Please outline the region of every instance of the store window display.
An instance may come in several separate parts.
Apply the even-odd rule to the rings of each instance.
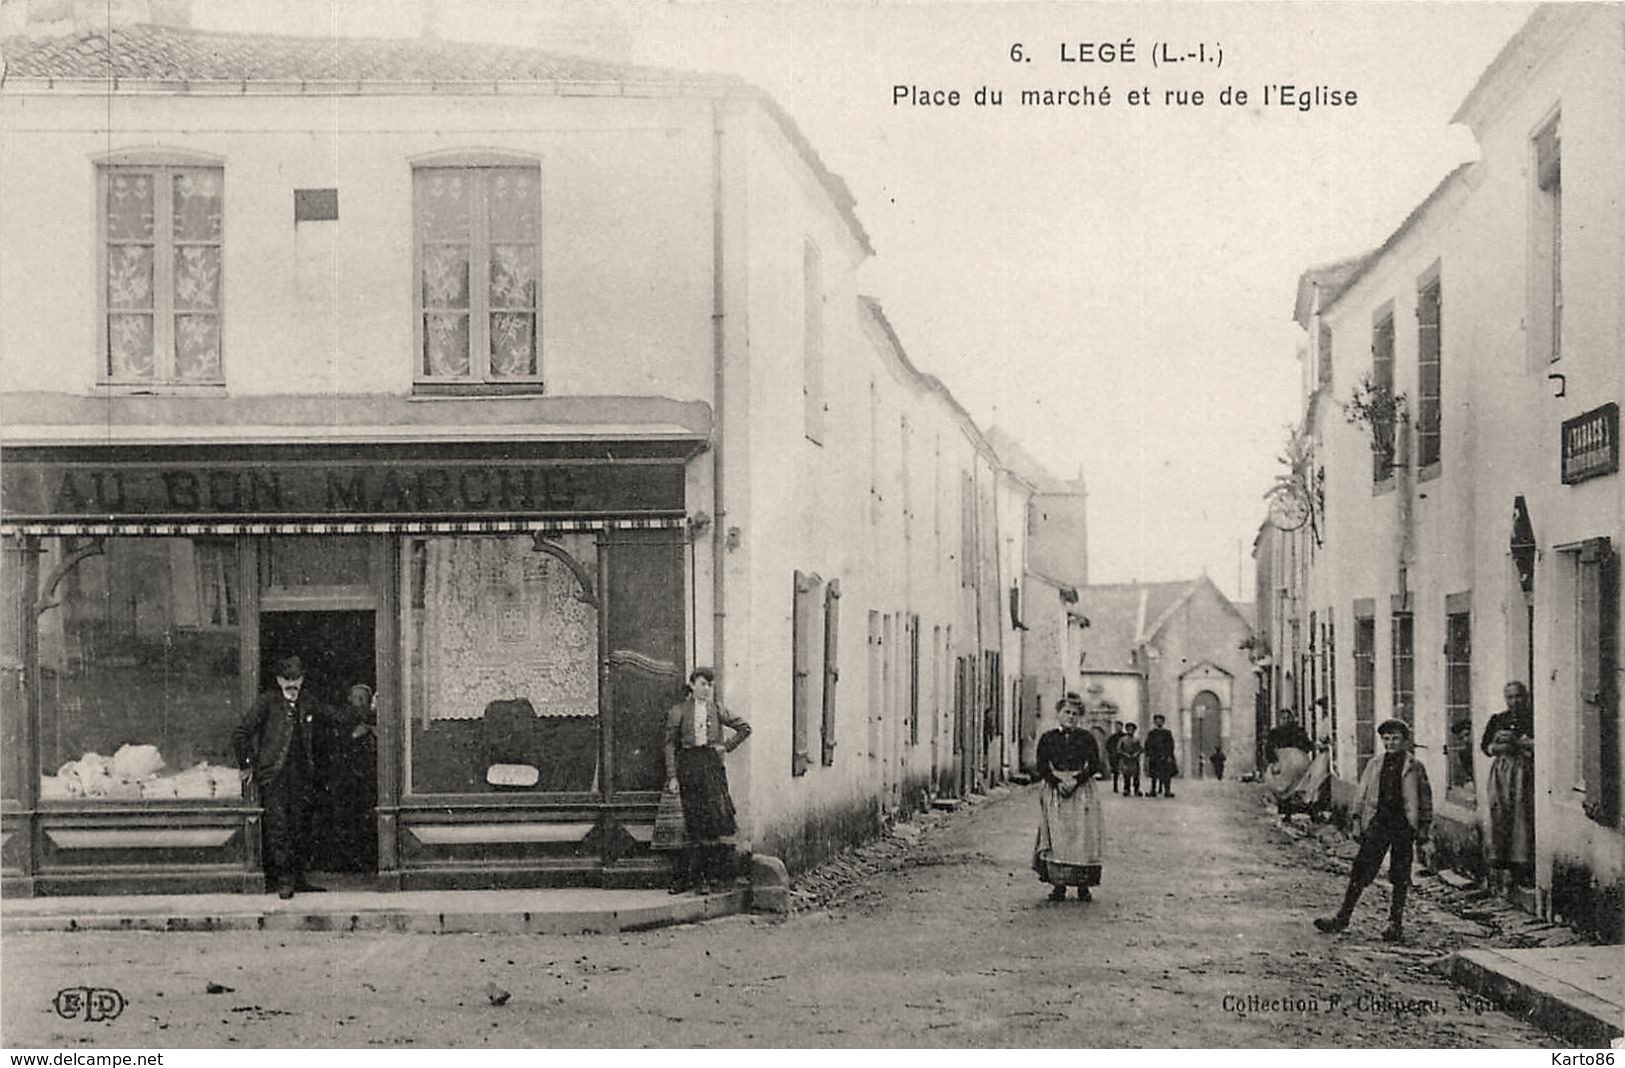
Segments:
[[[241,576],[236,542],[229,539],[173,537],[54,537],[41,539],[39,641],[41,801],[50,802],[237,801],[242,796],[230,751],[230,733],[240,711]]]

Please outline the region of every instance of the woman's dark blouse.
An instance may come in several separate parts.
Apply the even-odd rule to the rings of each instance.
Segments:
[[[1532,716],[1507,710],[1493,715],[1487,723],[1481,739],[1481,750],[1487,755],[1494,755],[1491,750],[1491,744],[1494,737],[1499,731],[1506,730],[1518,735],[1534,737]]]
[[[1094,736],[1089,730],[1057,728],[1046,732],[1039,740],[1036,756],[1037,774],[1052,785],[1060,785],[1055,771],[1074,772],[1083,771],[1089,775],[1104,774],[1104,768]]]

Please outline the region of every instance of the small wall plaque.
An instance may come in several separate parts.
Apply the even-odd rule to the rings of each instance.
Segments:
[[[295,222],[334,221],[338,220],[338,199],[336,187],[325,189],[294,189]]]

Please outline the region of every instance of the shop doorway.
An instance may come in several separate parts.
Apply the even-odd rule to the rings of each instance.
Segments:
[[[284,657],[297,654],[305,666],[305,691],[314,695],[329,713],[313,738],[317,763],[309,867],[320,873],[377,873],[377,745],[371,716],[348,706],[349,690],[359,684],[376,691],[375,614],[371,611],[305,611],[262,612],[260,616],[260,690],[275,687],[275,664]]]

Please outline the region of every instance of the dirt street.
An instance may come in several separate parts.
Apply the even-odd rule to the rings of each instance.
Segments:
[[[249,1046],[1249,1046],[1548,1047],[1544,1032],[1465,998],[1426,963],[1467,942],[1458,922],[1423,903],[1411,911],[1409,944],[1391,947],[1377,938],[1387,911],[1384,882],[1368,891],[1348,935],[1323,937],[1309,923],[1339,901],[1344,880],[1310,842],[1293,842],[1276,829],[1250,784],[1178,783],[1175,800],[1118,798],[1105,783],[1108,849],[1105,879],[1092,902],[1051,903],[1028,867],[1037,801],[1033,788],[1018,788],[905,832],[908,847],[889,850],[887,868],[784,920],[750,916],[631,935],[570,937],[97,933],[8,936],[5,941],[0,1036],[10,1048],[94,1044],[126,1047]],[[77,985],[117,988],[129,1004],[117,1020],[96,1024],[62,1021],[51,1009],[56,990]],[[494,1006],[488,984],[512,995]],[[233,988],[209,995],[210,982]]]

